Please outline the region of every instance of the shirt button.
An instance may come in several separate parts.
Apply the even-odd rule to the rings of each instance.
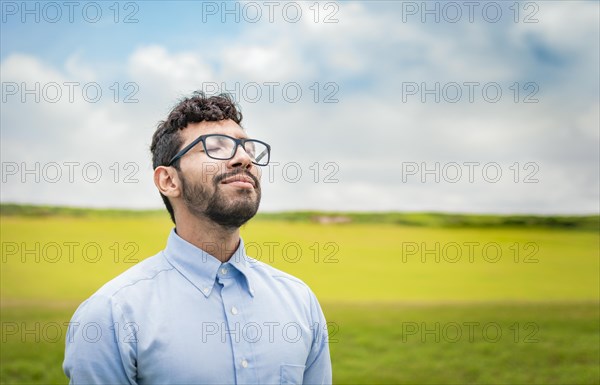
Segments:
[[[226,273],[227,275],[228,270],[227,268],[221,268],[221,273],[225,275]]]
[[[250,293],[253,294],[255,293],[254,289],[250,289]]]
[[[238,310],[234,305],[231,309],[231,313],[235,315],[238,314]]]
[[[248,363],[246,359],[243,359],[241,362],[241,364],[243,368],[247,368],[248,367]]]
[[[209,288],[207,287],[203,289],[203,292],[206,294],[208,294],[209,290]]]

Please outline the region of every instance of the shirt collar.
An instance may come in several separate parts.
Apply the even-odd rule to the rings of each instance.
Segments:
[[[251,263],[257,262],[245,254],[244,240],[240,237],[240,242],[238,248],[232,256],[228,262],[238,270],[245,277],[246,281],[246,289],[251,296],[254,297],[255,291],[253,283],[252,273],[251,268]]]
[[[240,237],[240,244],[228,262],[222,263],[215,257],[183,239],[172,228],[167,241],[167,245],[164,252],[167,259],[178,271],[207,297],[209,296],[213,288],[219,268],[224,265],[231,265],[245,277],[246,283],[245,288],[251,296],[254,296],[254,290],[252,286],[249,257],[245,253],[244,243]]]

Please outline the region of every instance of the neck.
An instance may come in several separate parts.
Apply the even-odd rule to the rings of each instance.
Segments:
[[[223,263],[228,261],[237,249],[240,241],[239,228],[225,228],[205,218],[189,217],[177,218],[176,232],[183,239],[213,256]]]

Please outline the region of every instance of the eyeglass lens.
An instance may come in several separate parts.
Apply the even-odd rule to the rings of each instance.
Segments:
[[[213,135],[205,138],[205,148],[207,155],[213,158],[223,160],[230,159],[234,156],[236,148],[236,141],[229,137],[220,135]],[[268,148],[262,142],[251,140],[247,140],[244,145],[245,150],[252,160],[254,162],[258,164],[266,163],[269,158],[265,156],[268,154]]]

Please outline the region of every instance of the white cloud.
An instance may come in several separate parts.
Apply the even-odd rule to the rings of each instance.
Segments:
[[[81,53],[77,52],[69,56],[65,62],[65,69],[67,74],[72,78],[76,78],[84,82],[90,82],[97,81],[98,77],[96,73],[93,68],[82,62]]]
[[[129,71],[131,76],[135,78],[137,82],[142,82],[145,87],[153,93],[170,92],[185,92],[196,84],[200,84],[208,79],[214,78],[214,72],[209,64],[204,61],[201,55],[193,52],[187,52],[173,53],[168,51],[165,47],[156,45],[137,48],[131,55],[129,59]]]
[[[201,51],[156,44],[138,45],[123,62],[123,77],[135,82],[137,103],[127,104],[114,100],[108,84],[100,83],[103,68],[73,52],[61,67],[51,65],[38,56],[12,53],[1,63],[3,82],[99,82],[106,94],[97,104],[81,100],[52,103],[23,103],[16,96],[2,106],[2,162],[94,161],[101,164],[107,179],[97,183],[23,183],[2,183],[2,200],[44,203],[134,207],[161,206],[150,179],[148,144],[157,121],[164,118],[176,99],[211,81],[231,88],[234,83],[297,82],[303,87],[303,99],[294,104],[277,97],[273,104],[264,97],[257,103],[241,100],[246,126],[251,134],[273,144],[273,161],[280,162],[272,183],[265,181],[263,210],[316,208],[338,210],[433,210],[487,212],[529,212],[560,213],[597,211],[598,183],[598,111],[597,86],[586,78],[597,76],[598,52],[584,37],[597,32],[597,5],[568,6],[544,3],[536,25],[509,24],[502,26],[483,24],[438,25],[399,22],[395,4],[339,3],[338,24],[315,23],[309,16],[296,24],[279,22],[248,25],[237,35],[215,39]],[[478,93],[475,103],[421,102],[418,96],[405,103],[401,99],[402,82],[471,81],[502,83],[504,95],[500,103],[487,103]],[[501,165],[505,176],[500,182],[423,183],[402,178],[403,163],[495,162]],[[531,33],[556,50],[587,61],[573,60],[566,79],[543,75],[547,68],[526,58],[529,47],[523,42]],[[533,74],[540,87],[538,104],[515,103],[509,85]],[[336,81],[338,104],[315,103],[310,84]],[[522,179],[528,170],[521,169],[519,182],[513,181],[510,167],[517,162],[521,168],[530,161],[538,167],[539,182],[527,184]],[[292,161],[300,165],[303,175],[297,183],[286,180],[281,170]],[[128,161],[137,165],[137,183],[122,184]],[[325,183],[328,162],[337,165],[336,183]],[[119,184],[111,180],[115,161],[119,169]],[[306,2],[305,15],[312,16]]]
[[[589,50],[590,39],[598,41],[598,31],[600,27],[598,21],[599,4],[594,1],[581,1],[576,4],[570,4],[566,2],[554,2],[550,1],[532,5],[538,7],[532,22],[515,23],[513,31],[516,42],[521,42],[527,33],[534,35],[553,48],[566,51],[572,54],[593,53],[595,50]],[[531,14],[535,9],[529,8],[525,14]]]

